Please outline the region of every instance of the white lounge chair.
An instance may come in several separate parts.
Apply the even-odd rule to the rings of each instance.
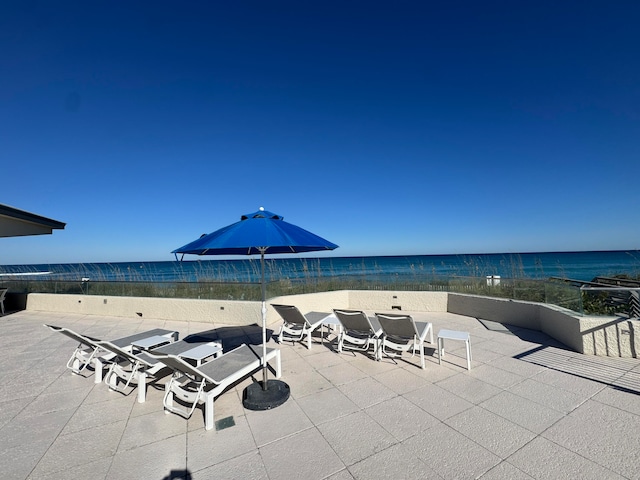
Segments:
[[[281,343],[285,340],[300,341],[306,336],[307,346],[310,350],[311,346],[311,334],[322,325],[323,319],[327,317],[330,313],[315,312],[311,312],[306,315],[302,314],[297,307],[290,305],[282,305],[272,304],[272,307],[276,310],[283,320],[283,324],[278,335],[278,342]]]
[[[380,345],[379,354],[380,360],[383,355],[390,357],[397,357],[402,355],[402,352],[412,350],[412,358],[418,349],[420,351],[421,367],[425,369],[424,351],[423,344],[428,334],[430,334],[430,343],[433,344],[433,325],[429,322],[416,322],[410,315],[394,314],[384,314],[376,313],[376,317],[379,322],[383,332]]]
[[[365,312],[357,310],[334,309],[335,314],[342,324],[342,328],[339,334],[338,341],[338,352],[342,352],[345,349],[360,351],[367,352],[372,345],[374,349],[374,355],[377,360],[380,337],[382,334],[382,330],[376,318],[368,317]]]
[[[53,331],[58,332],[78,342],[78,344],[67,363],[67,368],[76,374],[81,374],[91,364],[95,371],[94,383],[101,383],[104,365],[114,358],[114,353],[103,349],[97,344],[101,341],[96,338],[80,334],[67,328],[45,324],[43,325]],[[168,339],[177,340],[178,336],[178,331],[155,328],[147,331],[116,339],[110,342],[123,349],[131,349],[132,343],[150,337],[158,335],[167,337]]]
[[[192,352],[199,346],[210,345],[219,342],[182,340],[145,351],[135,353],[130,350],[119,347],[112,342],[103,341],[97,343],[100,347],[114,354],[114,358],[109,363],[109,369],[105,377],[105,382],[111,390],[117,391],[128,396],[137,386],[138,390],[138,403],[144,403],[146,399],[146,386],[150,381],[162,378],[161,373],[168,366],[158,359],[167,356],[178,356]]]
[[[101,348],[114,354],[114,358],[109,363],[109,368],[104,379],[110,390],[116,391],[128,396],[137,386],[138,390],[137,400],[139,404],[146,402],[146,386],[148,381],[154,379],[158,378],[158,373],[167,367],[145,352],[134,353],[130,350],[126,350],[109,341],[102,341],[97,343]],[[124,385],[120,384],[124,381]]]
[[[154,357],[174,370],[171,380],[165,384],[165,394],[163,402],[166,413],[174,413],[186,418],[190,418],[198,404],[204,404],[205,430],[211,430],[214,426],[214,399],[222,393],[230,386],[252,374],[262,366],[262,346],[251,346],[244,344],[196,368],[176,355],[164,355],[150,352]],[[279,349],[267,349],[266,362],[275,361],[276,378],[281,378],[281,361]],[[174,402],[174,397],[178,398],[186,407],[177,406]]]

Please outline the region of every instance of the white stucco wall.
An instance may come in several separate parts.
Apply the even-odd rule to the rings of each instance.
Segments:
[[[348,308],[364,310],[371,310],[390,311],[396,309],[405,311],[442,312],[446,312],[448,304],[448,292],[421,292],[399,291],[350,291]]]
[[[26,310],[103,315],[109,316],[153,318],[165,320],[194,321],[208,323],[218,323],[230,325],[246,325],[261,322],[260,302],[185,299],[97,296],[85,295],[43,294],[33,293],[28,295]]]
[[[487,297],[441,292],[366,291],[338,291],[278,297],[267,300],[267,324],[273,327],[282,321],[270,305],[274,303],[294,304],[304,313],[312,311],[330,312],[335,308],[389,311],[397,308],[406,311],[448,312],[541,331],[579,352],[594,355],[630,357],[637,358],[640,350],[640,322],[636,320],[596,317],[580,317],[570,311],[551,305]],[[151,318],[182,321],[193,321],[231,325],[261,324],[261,303],[247,301],[178,299],[47,294],[28,294],[26,308],[30,310],[115,316]]]
[[[272,298],[267,301],[267,323],[271,325],[282,321],[280,317],[274,309],[269,306],[272,304],[279,304],[294,305],[304,314],[313,311],[331,313],[334,308],[349,308],[349,301],[350,291],[341,290],[343,291],[326,292],[307,294],[292,295]]]
[[[601,317],[586,317],[581,319],[579,327],[583,341],[583,353],[604,356],[612,356],[638,358],[640,351],[640,321],[610,317],[605,318]]]

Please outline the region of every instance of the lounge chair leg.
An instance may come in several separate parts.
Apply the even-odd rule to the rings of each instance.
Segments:
[[[144,403],[146,399],[146,376],[145,372],[139,372],[138,377],[138,386],[137,384],[138,392],[138,403]]]
[[[113,390],[113,391],[117,391],[117,387],[118,377],[112,370],[112,369],[114,365],[112,364],[105,378],[105,382],[108,386],[110,391]]]
[[[205,430],[209,430],[213,429],[214,425],[214,399],[213,395],[207,395],[205,402]]]
[[[72,367],[71,369],[73,374],[79,374],[81,366],[80,360],[78,358],[74,358],[72,362]]]
[[[100,358],[95,358],[94,365],[95,370],[94,377],[94,384],[98,384],[102,382],[103,376],[103,371],[104,365]]]
[[[171,391],[171,387],[172,381],[170,381],[165,384],[165,394],[164,401],[165,411],[164,409],[165,414],[169,414],[171,413],[171,409],[173,406],[173,392]]]
[[[279,348],[276,352],[276,377],[277,379],[281,378],[281,356]]]

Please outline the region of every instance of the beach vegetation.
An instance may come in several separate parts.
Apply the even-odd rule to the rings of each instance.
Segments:
[[[579,282],[557,277],[546,277],[542,262],[535,263],[535,274],[525,268],[521,255],[503,255],[498,267],[481,256],[462,256],[459,263],[449,266],[445,276],[432,264],[423,262],[421,257],[412,257],[405,267],[399,266],[392,270],[376,261],[365,264],[364,257],[344,258],[341,266],[334,268],[332,261],[322,263],[320,259],[301,259],[289,262],[265,259],[266,298],[289,295],[342,290],[373,290],[453,292],[551,304],[585,315],[616,315],[628,311],[623,293],[581,291]],[[24,276],[0,278],[0,287],[4,286],[16,293],[47,293],[116,296],[151,297],[261,301],[261,265],[259,260],[251,259],[245,262],[232,262],[198,261],[185,263],[175,262],[177,274],[170,278],[166,278],[161,266],[154,263],[124,264],[102,264],[99,269],[92,265],[77,264],[61,278],[54,276]],[[640,275],[618,274],[618,279],[631,281],[639,279]]]

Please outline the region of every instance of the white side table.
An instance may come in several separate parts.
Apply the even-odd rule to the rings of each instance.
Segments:
[[[322,321],[322,327],[326,327],[327,331],[327,335],[335,329],[340,333],[343,327],[340,321],[334,313],[333,313],[325,317]],[[324,345],[324,336],[321,329],[321,341]]]
[[[471,359],[470,336],[468,332],[456,331],[443,329],[438,332],[437,338],[438,342],[438,354],[439,364],[441,364],[441,358],[445,355],[444,344],[445,339],[450,340],[465,341],[466,352],[467,368],[469,371],[471,368]]]
[[[171,343],[171,338],[165,336],[157,335],[134,341],[131,345],[143,351],[147,351],[154,348]]]
[[[197,346],[191,349],[178,354],[179,357],[185,359],[194,361],[196,366],[200,366],[208,358],[212,356],[216,358],[222,353],[223,349],[221,342],[211,342],[209,343]]]

